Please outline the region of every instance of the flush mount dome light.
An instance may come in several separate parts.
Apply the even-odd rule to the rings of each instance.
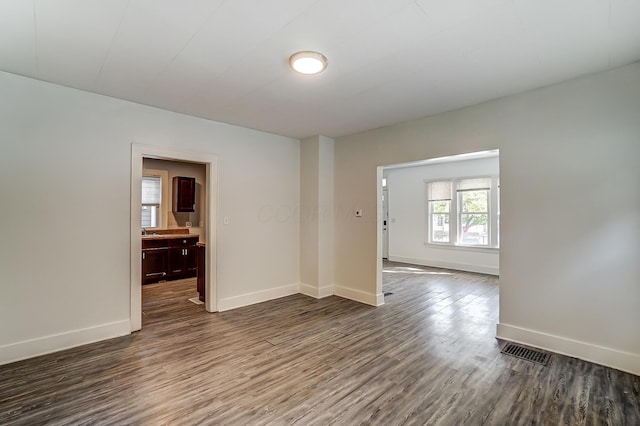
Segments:
[[[292,54],[289,59],[289,63],[292,69],[300,73],[309,75],[321,73],[326,69],[328,62],[326,57],[318,52],[310,51],[303,51]]]

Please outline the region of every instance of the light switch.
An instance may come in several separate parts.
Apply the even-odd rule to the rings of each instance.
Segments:
[[[223,219],[223,224],[225,225],[229,225],[230,221],[229,217],[227,216],[226,215]]]

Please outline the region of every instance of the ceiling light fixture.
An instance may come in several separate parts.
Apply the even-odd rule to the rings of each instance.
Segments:
[[[321,73],[327,68],[328,62],[326,57],[320,53],[312,51],[301,51],[290,56],[289,63],[292,69],[299,73],[309,75]]]

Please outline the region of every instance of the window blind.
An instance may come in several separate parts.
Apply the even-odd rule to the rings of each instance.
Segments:
[[[485,178],[478,178],[459,180],[457,183],[457,192],[463,191],[480,190],[489,190],[491,186],[491,178],[487,177]]]
[[[452,196],[451,195],[452,191],[451,188],[451,181],[438,181],[434,182],[429,182],[429,201],[451,200]]]
[[[142,204],[152,204],[159,205],[161,201],[161,177],[143,176],[142,181]]]

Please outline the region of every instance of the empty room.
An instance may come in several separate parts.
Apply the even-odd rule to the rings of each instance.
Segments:
[[[338,424],[639,425],[640,417],[640,0],[455,0],[281,1],[5,0],[0,2],[0,335],[0,425],[143,424],[315,425]]]

